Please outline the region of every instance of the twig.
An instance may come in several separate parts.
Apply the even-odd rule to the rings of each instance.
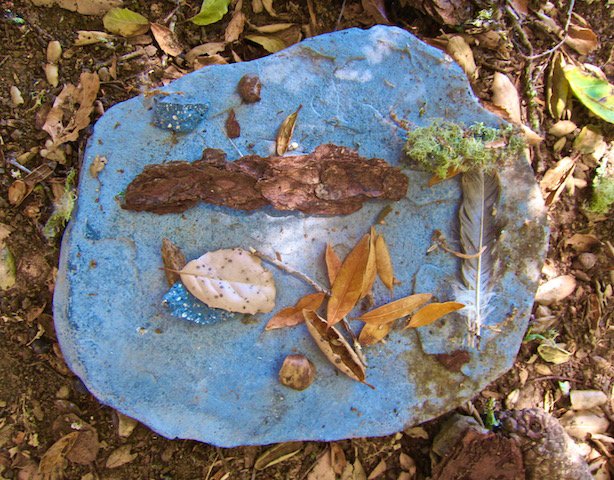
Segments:
[[[337,31],[339,27],[344,11],[346,3],[346,0],[343,0],[339,15],[335,26],[334,31]]]
[[[280,269],[300,279],[305,282],[311,286],[317,291],[325,294],[330,296],[330,292],[305,274],[283,263],[276,259],[257,250],[252,247],[249,247],[250,252],[254,255],[274,265]]]
[[[122,63],[146,55],[145,49],[139,47],[139,49],[119,57],[117,57],[117,64]],[[97,65],[97,69],[98,68],[111,65],[114,59],[111,59]]]

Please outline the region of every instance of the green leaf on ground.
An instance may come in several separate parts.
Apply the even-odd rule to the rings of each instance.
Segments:
[[[228,7],[232,0],[204,0],[199,13],[190,19],[191,22],[200,26],[204,26],[212,24],[222,19],[224,15],[228,12]]]
[[[614,123],[614,86],[608,82],[602,72],[600,76],[597,68],[593,67],[590,71],[579,67],[565,67],[565,77],[569,83],[574,94],[582,104],[588,108],[593,113],[609,123]]]
[[[266,50],[271,53],[275,53],[287,47],[284,42],[279,38],[275,36],[271,35],[248,35],[244,38],[258,44]]]
[[[143,16],[135,12],[128,9],[118,8],[113,8],[107,12],[103,18],[103,22],[105,29],[114,34],[120,35],[124,37],[129,37],[146,33],[149,29],[149,21]]]

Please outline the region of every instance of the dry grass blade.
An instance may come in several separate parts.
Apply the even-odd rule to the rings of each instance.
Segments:
[[[388,247],[383,236],[378,234],[375,244],[375,250],[377,273],[383,284],[392,292],[395,281],[393,267]]]
[[[373,324],[365,324],[361,330],[359,335],[358,340],[361,345],[366,346],[373,345],[379,342],[387,336],[391,331],[393,326],[393,322],[389,322],[389,323],[377,325]]]
[[[265,330],[270,330],[294,326],[304,322],[304,317],[302,313],[304,309],[316,311],[321,305],[325,297],[325,293],[317,293],[309,294],[302,297],[294,306],[285,308],[281,310],[272,317],[266,325]]]
[[[370,239],[370,235],[365,235],[347,256],[339,270],[331,289],[331,296],[328,303],[327,312],[327,319],[330,326],[334,325],[347,315],[354,307],[358,301],[361,295],[363,287],[363,280],[368,258]]]
[[[374,309],[362,315],[359,319],[368,324],[379,325],[385,324],[391,322],[408,315],[415,310],[427,302],[432,298],[432,294],[414,294],[389,303]]]
[[[79,431],[74,431],[62,437],[52,445],[42,457],[39,466],[38,470],[41,480],[59,480],[64,478],[64,470],[66,462],[65,456],[76,441],[79,435]]]
[[[365,367],[359,357],[347,341],[338,331],[313,311],[303,310],[305,321],[309,332],[314,339],[317,345],[327,358],[336,368],[349,377],[355,380],[366,384],[365,380],[366,372]]]
[[[377,275],[376,258],[376,251],[375,244],[377,236],[375,230],[372,226],[369,236],[369,252],[367,258],[363,280],[362,291],[360,297],[361,299],[371,293]]]
[[[278,444],[268,449],[255,460],[254,469],[259,471],[284,461],[299,453],[304,443],[298,440],[297,442],[287,442]]]
[[[406,326],[405,329],[410,328],[415,328],[428,325],[434,322],[445,315],[454,311],[459,310],[465,306],[464,304],[457,302],[446,302],[444,303],[433,303],[425,306],[413,315],[410,321]]]
[[[303,106],[299,104],[299,106],[295,112],[287,116],[285,120],[282,123],[279,129],[276,140],[276,151],[277,155],[283,155],[287,150],[293,134],[298,116],[298,114]]]
[[[334,282],[340,269],[342,264],[341,260],[334,250],[330,244],[327,244],[325,254],[325,261],[327,268],[327,272],[330,284],[331,286]]]

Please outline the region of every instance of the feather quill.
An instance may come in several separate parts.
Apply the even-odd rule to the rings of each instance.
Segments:
[[[491,302],[493,294],[492,290],[495,279],[496,261],[496,246],[500,231],[495,218],[497,204],[500,190],[498,176],[480,171],[471,171],[463,174],[461,182],[463,198],[459,213],[460,227],[460,243],[463,251],[468,257],[463,260],[461,269],[462,283],[456,287],[456,301],[465,304],[465,308],[459,312],[465,317],[468,329],[468,342],[470,346],[479,345],[482,325],[488,315],[492,310]]]

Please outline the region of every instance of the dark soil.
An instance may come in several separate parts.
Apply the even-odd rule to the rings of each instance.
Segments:
[[[57,440],[67,433],[62,418],[71,413],[97,432],[100,449],[91,463],[65,462],[64,478],[75,479],[303,479],[328,444],[309,443],[290,459],[261,471],[254,470],[254,461],[267,447],[222,449],[192,441],[165,440],[140,424],[128,437],[119,437],[119,415],[93,398],[64,364],[53,330],[52,299],[61,238],[47,241],[41,230],[53,210],[54,184],[62,184],[71,169],[79,169],[88,129],[69,148],[65,164],[56,165],[52,175],[18,205],[8,203],[8,190],[19,170],[3,162],[33,152],[24,164],[31,171],[46,161],[39,154],[49,136],[41,128],[49,108],[65,83],[78,84],[82,71],[97,71],[139,47],[152,46],[150,53],[118,62],[117,78],[103,78],[94,117],[115,104],[161,85],[172,74],[167,65],[187,69],[185,62],[164,57],[151,38],[120,40],[112,45],[99,44],[72,48],[78,30],[104,30],[100,17],[88,17],[56,7],[38,8],[24,1],[1,1],[0,29],[0,222],[13,230],[6,243],[16,260],[16,284],[0,295],[0,479],[34,479],[42,457]],[[613,240],[614,224],[612,218],[590,219],[583,211],[590,187],[563,196],[551,209],[551,244],[548,256],[548,268],[575,275],[579,286],[572,296],[550,308],[551,326],[574,355],[562,365],[545,364],[536,357],[537,341],[524,343],[514,368],[480,394],[463,411],[485,413],[488,400],[495,400],[496,408],[504,408],[509,394],[518,390],[516,407],[543,406],[546,398],[557,417],[569,407],[568,400],[560,395],[559,381],[569,381],[572,388],[596,388],[610,394],[612,386],[612,295],[614,250],[604,242]],[[418,479],[431,475],[430,443],[442,420],[436,419],[415,430],[384,438],[338,441],[349,462],[359,459],[368,474],[384,459],[386,467],[381,479],[415,478],[399,476],[407,464],[401,454],[409,455],[416,463]],[[277,0],[274,5],[282,19],[273,19],[264,12],[255,15],[248,0],[243,9],[249,21],[260,26],[285,21],[309,26],[313,34],[353,27],[367,28],[377,22],[362,6],[374,2],[351,0],[328,2],[322,0],[287,2]],[[223,41],[230,14],[212,26],[200,29],[185,20],[197,12],[201,2],[191,0],[186,2],[131,0],[123,5],[146,16],[149,20],[168,25],[164,19],[175,10],[176,32],[187,49],[205,43]],[[506,71],[524,92],[527,78],[521,42],[502,9],[494,8],[493,20],[499,30],[508,32],[512,47],[505,55],[475,47],[481,70],[474,91],[488,101],[494,70]],[[601,47],[585,58],[568,49],[571,57],[602,67],[612,80],[612,6],[602,1],[577,0],[575,11],[586,19],[601,41]],[[412,2],[386,2],[390,21],[425,39],[456,31],[405,5]],[[533,62],[532,84],[538,95],[528,113],[533,109],[544,131],[554,123],[544,109],[544,78],[549,56]],[[592,233],[603,243],[593,251],[598,261],[589,269],[578,265],[578,253],[565,243],[575,233]],[[58,39],[65,50],[60,65],[60,84],[54,88],[46,82],[43,69],[47,43]],[[219,54],[232,63],[233,51],[244,61],[267,55],[267,51],[241,38]],[[559,159],[552,151],[552,137],[533,151],[533,162],[538,178]],[[611,126],[589,115],[576,103],[573,118],[580,127],[589,123],[598,125],[610,142],[614,137]],[[535,53],[556,44],[552,37],[527,26]],[[135,456],[119,467],[107,464],[110,454],[126,444]],[[21,91],[26,104],[14,108],[9,92],[13,84]],[[595,164],[584,172],[590,186]],[[563,7],[558,21],[565,23]]]

